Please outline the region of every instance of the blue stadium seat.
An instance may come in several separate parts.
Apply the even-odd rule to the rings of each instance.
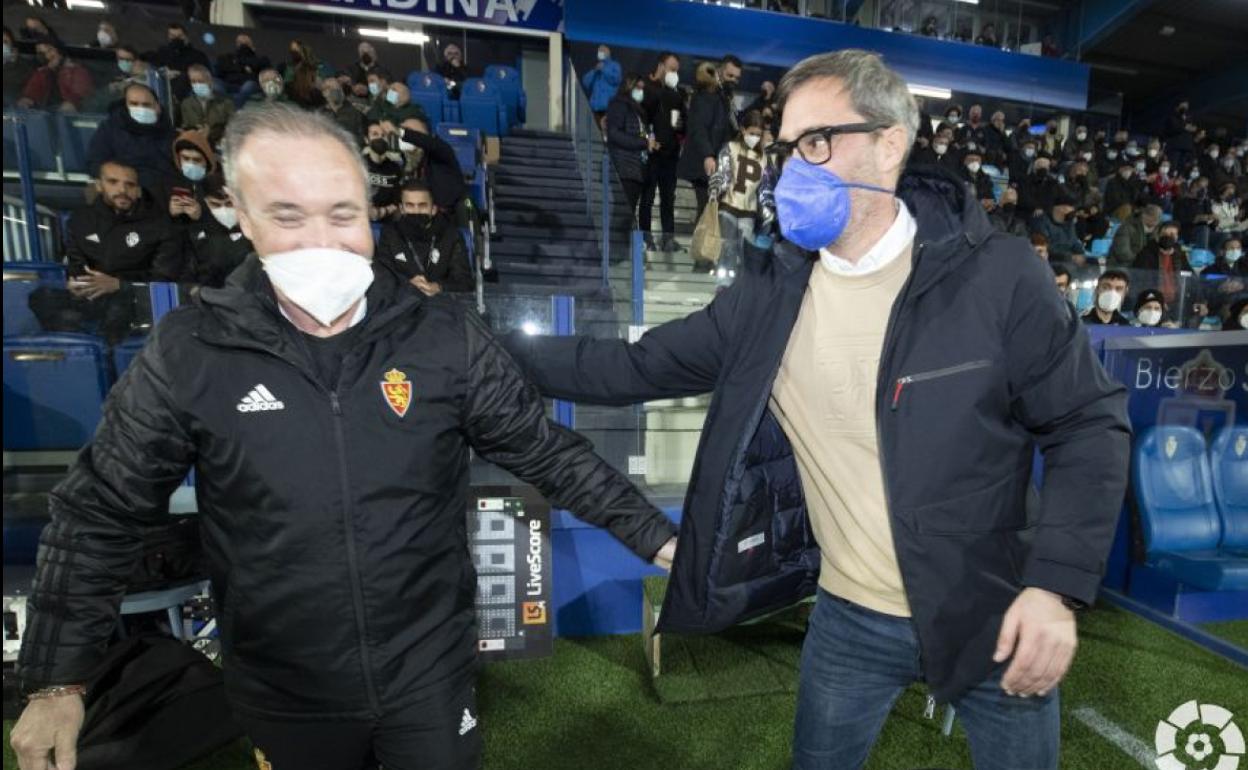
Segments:
[[[518,126],[523,124],[527,117],[527,99],[523,89],[520,73],[516,68],[503,65],[488,65],[484,71],[484,78],[492,83],[498,88],[503,99],[503,103],[507,111],[509,126]]]
[[[5,338],[3,370],[4,382],[4,450],[9,451],[37,451],[78,450],[91,438],[100,419],[102,407],[109,385],[105,342],[89,335],[66,333],[50,333],[25,337]]]
[[[478,151],[481,144],[480,132],[476,129],[457,124],[445,123],[438,128],[436,134],[452,146],[466,180],[470,181],[475,178],[478,169],[479,159]]]
[[[1241,556],[1248,557],[1248,425],[1231,425],[1222,429],[1211,444],[1210,453],[1211,475],[1222,524],[1221,548]]]
[[[464,84],[461,91],[460,106],[462,122],[466,125],[478,129],[487,136],[506,136],[508,132],[506,109],[503,105],[498,89],[489,81],[479,78],[469,78]]]
[[[3,319],[3,332],[5,336],[34,334],[41,331],[41,327],[29,307],[28,298],[33,291],[41,286],[64,287],[66,279],[65,267],[56,263],[16,262],[6,262],[3,267],[4,288],[3,293],[4,310]]]
[[[125,372],[146,343],[148,338],[144,336],[135,336],[127,339],[114,348],[113,353],[114,372],[118,381]]]
[[[1143,530],[1148,563],[1183,584],[1208,591],[1248,589],[1248,558],[1240,558],[1219,549],[1222,531],[1204,438],[1198,430],[1189,427],[1165,425],[1150,429],[1136,444],[1133,479]]]
[[[475,265],[474,242],[471,228],[461,227],[459,230],[465,244],[469,264],[475,276]]]
[[[61,149],[63,169],[66,173],[88,174],[87,152],[91,139],[99,125],[108,116],[101,114],[61,114],[56,117],[56,124],[58,143]]]
[[[1212,251],[1208,249],[1196,248],[1190,250],[1189,255],[1189,262],[1194,269],[1202,269],[1212,264],[1216,258]]]
[[[1112,241],[1111,237],[1092,240],[1087,256],[1103,259],[1108,256]]]
[[[436,73],[413,71],[408,76],[406,82],[411,93],[411,100],[422,107],[430,119],[430,131],[436,131],[440,123],[446,119],[447,106],[450,101],[447,94],[447,90],[442,76]]]
[[[34,110],[16,110],[13,114],[19,115],[27,127],[27,136],[31,159],[31,167],[33,172],[54,172],[58,170],[56,152],[53,141],[53,114]],[[15,144],[11,152],[8,146],[10,142],[16,142],[16,132],[11,136],[9,131],[10,123],[5,123],[5,159],[6,167],[16,169],[18,165]],[[8,166],[10,151],[12,155],[12,166]]]

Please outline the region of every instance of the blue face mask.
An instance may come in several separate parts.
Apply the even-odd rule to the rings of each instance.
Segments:
[[[380,84],[376,82],[368,83],[368,90],[370,94],[375,97],[379,94],[380,90]]]
[[[212,88],[210,84],[196,82],[192,84],[192,91],[198,98],[206,99],[210,97],[212,93]]]
[[[118,59],[118,66],[121,72],[125,74],[131,74],[133,70],[133,60],[127,59]]]
[[[894,190],[860,183],[846,182],[833,173],[795,156],[786,161],[774,193],[777,217],[782,235],[788,240],[807,250],[817,250],[836,242],[841,236],[849,222],[851,213],[850,187],[894,195]]]
[[[202,164],[187,162],[182,162],[180,167],[183,174],[188,180],[197,182],[203,179],[206,175],[206,168]]]
[[[155,109],[141,106],[128,106],[128,111],[132,119],[139,124],[148,125],[152,125],[156,123],[158,119],[158,114]]]
[[[392,105],[397,106],[399,99],[399,95],[397,91],[391,90],[387,92],[385,99],[388,103]]]

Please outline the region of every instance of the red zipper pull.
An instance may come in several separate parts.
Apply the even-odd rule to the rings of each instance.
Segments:
[[[900,398],[907,378],[900,378],[896,381],[891,408],[891,411],[896,411],[898,407]]]

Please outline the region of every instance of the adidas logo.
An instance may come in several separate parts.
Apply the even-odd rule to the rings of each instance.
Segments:
[[[285,406],[283,402],[279,400],[262,384],[258,384],[236,406],[237,411],[245,413],[255,412],[284,410]]]
[[[85,240],[90,241],[97,243],[101,242],[99,235],[95,233],[93,233],[86,236]]]
[[[466,734],[477,726],[477,721],[471,714],[469,709],[465,707],[463,714],[459,731],[459,735],[462,736]]]

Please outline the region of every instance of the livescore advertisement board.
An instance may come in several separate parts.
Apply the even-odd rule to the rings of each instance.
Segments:
[[[553,653],[552,553],[549,504],[530,486],[472,486],[469,493],[468,529],[469,548],[477,576],[476,605],[479,653],[484,660],[545,657]]]

